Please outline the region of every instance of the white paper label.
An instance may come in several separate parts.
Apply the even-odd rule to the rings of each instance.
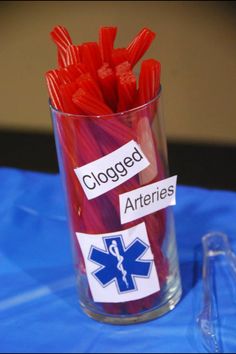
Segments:
[[[122,224],[129,222],[167,207],[176,204],[176,186],[177,176],[173,176],[158,182],[153,183],[139,188],[123,194],[119,195],[120,209],[120,216]]]
[[[105,302],[114,303],[130,301],[140,299],[150,295],[160,290],[159,282],[153,257],[151,250],[146,228],[145,222],[128,229],[113,233],[93,235],[81,233],[76,233],[83,255],[89,284],[94,302]]]
[[[75,169],[75,172],[88,199],[93,199],[103,194],[121,184],[129,179],[144,169],[150,164],[140,147],[134,140],[132,140],[120,148],[105,156],[81,167]]]

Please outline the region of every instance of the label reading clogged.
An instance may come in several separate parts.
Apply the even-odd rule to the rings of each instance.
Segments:
[[[139,145],[133,140],[131,141],[109,154],[103,157],[74,170],[88,199],[93,199],[105,193],[126,181],[147,167],[150,163],[142,151]]]
[[[145,223],[143,222],[131,228],[112,233],[91,235],[93,234],[77,233],[76,234],[84,258],[87,277],[94,302],[117,303],[141,299],[154,293],[160,290],[159,282],[152,252],[150,246]]]
[[[174,177],[167,178],[161,181],[147,185],[123,194],[119,195],[120,209],[120,218],[122,224],[135,220],[152,213],[172,205],[176,205],[176,186],[177,176],[172,176]]]

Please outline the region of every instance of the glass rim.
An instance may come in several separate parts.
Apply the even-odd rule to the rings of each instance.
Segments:
[[[51,103],[51,99],[49,97],[49,106],[51,110],[61,115],[62,115],[70,117],[76,117],[80,118],[84,117],[97,118],[107,118],[105,119],[114,118],[120,116],[126,115],[143,109],[153,103],[154,101],[159,99],[162,91],[162,87],[160,84],[160,88],[158,94],[153,98],[149,101],[141,105],[131,109],[125,111],[117,112],[111,114],[99,115],[93,115],[83,114],[69,113],[61,111],[53,106]]]

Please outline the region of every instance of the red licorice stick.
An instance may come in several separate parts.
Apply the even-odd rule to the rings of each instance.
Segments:
[[[75,65],[73,65],[74,69],[78,72],[78,76],[80,75],[88,72],[88,70],[85,64],[83,63],[79,63]]]
[[[104,142],[104,134],[99,134],[99,128],[90,121],[86,122],[84,121],[85,125],[87,122],[87,125],[82,127],[86,141],[82,138],[80,149],[82,151],[86,151],[86,161],[83,161],[83,164],[90,162],[104,156],[104,152],[101,146]],[[99,197],[98,200],[99,205],[96,213],[103,215],[103,224],[106,228],[106,232],[119,231],[119,215],[115,209],[119,203],[117,199],[115,206],[113,202],[109,197],[106,192],[106,195]],[[96,230],[94,223],[89,227],[89,221],[91,223],[91,215],[87,214],[88,218],[86,224],[86,228],[87,232],[99,233],[100,228]],[[86,147],[86,142],[89,144]],[[96,121],[96,118],[92,119]]]
[[[58,71],[58,76],[60,80],[60,82],[65,84],[75,82],[78,77],[82,74],[87,73],[88,71],[85,65],[81,63],[79,63],[75,65],[70,65],[64,68],[60,68]]]
[[[112,119],[102,119],[98,119],[94,120],[94,124],[95,124],[101,127],[104,132],[104,134],[109,134],[117,143],[119,147],[127,143],[131,140],[135,139],[135,132],[120,119],[113,116]]]
[[[72,171],[72,181],[68,180],[68,185],[71,183],[77,185],[81,187],[80,182],[79,184],[74,169],[76,168],[100,158],[102,154],[92,133],[88,125],[89,121],[83,117],[79,119],[75,119],[71,118],[64,121],[64,129],[69,132],[62,146],[63,151],[66,156],[70,157],[69,165],[65,171]],[[79,198],[84,202],[81,205],[81,212],[79,216],[76,212],[72,219],[72,223],[74,226],[75,232],[87,232],[88,222],[89,218],[88,211],[92,212],[92,209],[87,209],[87,212],[85,211],[86,207],[87,199],[85,196],[84,191],[82,191],[82,197]],[[70,203],[75,204],[78,199],[78,194],[72,192],[69,196]],[[80,221],[81,219],[82,227],[76,229],[78,217]],[[101,207],[97,211],[97,217],[101,218],[100,213]],[[99,223],[95,223],[101,230],[101,226]],[[79,138],[79,145],[78,142],[78,136]]]
[[[116,112],[117,102],[117,95],[116,78],[115,74],[111,67],[110,68],[108,63],[104,63],[101,68],[97,71],[98,75],[98,79],[103,95],[105,101],[111,109],[115,112]]]
[[[68,189],[72,191],[69,195],[70,199],[70,205],[72,209],[72,220],[76,219],[78,225],[79,218],[78,213],[82,205],[83,197],[83,193],[81,185],[77,183],[77,178],[74,172],[74,168],[76,168],[80,163],[79,156],[76,155],[77,152],[75,148],[75,139],[73,139],[74,131],[73,125],[68,123],[68,117],[60,114],[57,118],[55,122],[57,126],[59,139],[61,148],[62,158],[65,165],[65,174],[67,181],[66,185]]]
[[[108,139],[112,140],[113,143],[110,144],[111,148],[108,146],[109,149],[113,148],[113,146],[115,146],[114,150],[122,146],[126,143],[130,141],[135,139],[135,132],[122,121],[119,117],[113,116],[112,119],[108,118],[109,119],[101,118],[97,119],[93,119],[93,124],[101,128],[101,133],[103,136],[104,140]]]
[[[60,89],[59,86],[60,80],[58,77],[58,73],[54,70],[50,70],[52,71],[49,71],[45,74],[47,86],[48,88],[49,94],[53,107],[61,111],[63,111],[63,106]]]
[[[122,62],[115,66],[115,73],[116,77],[118,77],[122,75],[122,74],[127,72],[130,71],[131,71],[132,67],[131,69],[131,64],[127,61],[122,61]]]
[[[80,75],[87,73],[88,73],[88,71],[85,65],[81,63],[79,63],[75,65],[72,64],[64,68],[59,69],[58,71],[58,75],[62,83],[70,83],[76,81],[77,78],[81,76]]]
[[[136,86],[136,79],[132,71],[128,71],[118,76],[117,81],[118,79],[118,101],[117,112],[120,112],[129,110],[133,105],[134,101],[136,98],[137,91]]]
[[[52,39],[57,46],[58,52],[58,61],[59,67],[64,67],[67,65],[66,60],[66,50],[68,46],[72,44],[72,41],[68,31],[65,27],[61,26],[56,26],[50,33]]]
[[[118,229],[118,220],[118,214],[117,217],[113,206],[109,199],[105,194],[93,200],[87,201],[86,197],[83,205],[81,217],[83,217],[85,228],[85,232],[90,233],[104,233],[110,230],[111,232],[113,227],[115,227]],[[82,165],[98,159],[104,155],[101,149],[99,136],[97,135],[95,130],[91,128],[91,122],[82,118],[81,119],[82,126],[81,125],[77,128],[83,130],[82,137],[80,134],[80,151],[86,151],[86,154],[82,154],[81,159]],[[91,218],[97,221],[91,223]],[[96,211],[96,215],[94,218],[93,215]],[[78,133],[74,135],[78,137]]]
[[[74,80],[74,73],[71,72],[71,69],[68,69],[68,67],[63,67],[65,68],[60,68],[58,74],[59,77],[61,82],[64,84],[73,82]]]
[[[130,93],[132,96],[132,86],[134,90],[134,85],[131,84],[131,79],[129,85],[127,85],[128,92],[128,96],[126,97],[127,92],[122,92],[123,87],[120,83],[122,77],[128,76],[129,74],[127,73],[131,72],[131,65],[128,61],[124,61],[116,66],[115,68],[115,72],[117,83],[117,92],[118,98],[117,107],[116,111],[118,112],[125,111],[125,107],[131,106],[131,100]],[[125,118],[121,118],[126,124],[130,126],[131,124],[130,119]],[[136,91],[136,82],[135,85],[135,90],[133,91]],[[133,106],[133,102],[132,100],[132,104]]]
[[[93,78],[90,73],[84,73],[86,74],[81,74],[76,80],[77,87],[80,88],[89,93],[95,97],[103,102],[104,102],[103,95],[98,84],[97,83]]]
[[[72,80],[72,81],[76,81],[74,80],[82,74],[82,72],[80,66],[76,64],[77,65],[71,64],[66,67],[68,74],[69,72],[70,77],[74,78]]]
[[[96,136],[91,129],[90,125],[90,121],[89,121],[83,117],[81,117],[80,122],[80,124],[75,124],[74,137],[75,140],[78,136],[81,137],[80,143],[77,142],[78,150],[78,154],[80,158],[81,165],[84,165],[98,159],[103,156],[102,151],[98,143],[98,140]]]
[[[62,50],[61,52],[60,48],[57,48],[57,59],[58,67],[61,68],[65,67],[66,65],[66,60],[63,55]]]
[[[66,113],[74,114],[78,114],[78,110],[77,106],[73,103],[72,98],[72,96],[77,89],[77,87],[76,83],[68,83],[60,86],[60,91],[61,93],[63,106]]]
[[[126,128],[122,122],[108,121],[106,125],[99,120],[101,119],[97,119],[93,120],[93,125],[100,129],[100,133],[94,136],[101,136],[100,141],[101,148],[103,152],[103,154],[106,154],[111,153],[131,140],[133,140],[134,135],[133,137],[125,128]],[[120,134],[119,138],[115,137],[116,132],[121,132],[117,134]],[[131,181],[130,183],[130,187],[132,185]],[[121,135],[123,131],[124,135]]]
[[[113,113],[112,111],[104,102],[97,98],[92,95],[91,93],[87,92],[81,88],[79,88],[74,94],[72,98],[72,100],[84,113],[84,114],[97,116],[102,115],[110,115]]]
[[[150,46],[155,37],[155,33],[151,31],[151,30],[147,28],[143,28],[135,37],[127,47],[128,53],[129,62],[130,62],[132,67],[138,62],[148,49]]]
[[[112,62],[112,54],[114,43],[116,37],[117,31],[117,27],[101,27],[99,31],[99,46],[101,54],[102,62],[105,63],[111,64]]]
[[[107,311],[105,312],[111,314],[115,315],[122,314],[124,313],[124,303],[102,303],[104,311]]]
[[[127,110],[133,107],[134,103],[136,99],[137,92],[136,87],[136,79],[131,70],[131,65],[128,61],[124,61],[115,67],[115,71],[117,82],[118,99],[117,108],[117,112],[119,112]],[[127,117],[123,119],[124,123],[128,124],[129,126],[133,124],[130,120],[130,116],[127,120]]]
[[[99,121],[101,120],[100,119],[96,119],[90,122],[91,124],[91,129],[94,133],[94,135],[99,142],[102,151],[104,156],[116,150],[121,147],[124,143],[130,141],[135,136],[131,136],[129,132],[126,128],[123,123],[118,121],[116,125],[114,124],[112,120],[107,121],[107,129],[104,130],[103,125],[104,127],[104,123]],[[114,137],[114,133],[112,134],[113,131],[116,131],[122,137],[118,139]],[[123,134],[126,134],[126,137],[127,141],[124,140]],[[128,181],[132,183],[132,179]],[[132,189],[132,185],[131,183],[130,186]]]
[[[84,43],[80,46],[81,58],[82,61],[86,66],[88,70],[92,75],[96,80],[97,78],[97,70],[101,67],[102,63],[102,61],[100,52],[98,44],[95,42],[87,42],[85,43]]]
[[[120,64],[124,62],[129,60],[129,54],[127,49],[125,48],[115,48],[114,50],[113,48],[111,59],[112,66],[115,67]]]
[[[65,52],[68,45],[72,44],[72,41],[68,31],[64,26],[58,25],[57,27],[56,25],[50,33],[52,39],[56,44],[59,48],[60,48]]]
[[[91,234],[107,233],[107,226],[105,220],[105,219],[102,214],[106,207],[105,205],[101,205],[98,200],[94,200],[88,201],[86,197],[84,199],[82,212],[81,215],[85,225],[86,233]]]
[[[53,69],[55,70],[51,70],[47,71],[45,76],[47,77],[47,76],[51,77],[49,76],[53,77],[53,78],[59,87],[60,83],[61,85],[62,83],[60,76],[60,70],[58,69]]]
[[[156,97],[160,89],[160,73],[161,69],[160,62],[154,59],[147,59],[149,60],[144,60],[141,65],[141,68],[139,78],[139,85],[137,98],[137,102],[139,105],[143,105],[151,100],[155,97]]]
[[[78,120],[73,120],[69,125],[65,119],[64,122],[63,129],[61,137],[65,139],[61,140],[64,156],[67,160],[67,167],[66,172],[68,180],[68,188],[72,183],[72,186],[80,186],[75,175],[74,168],[89,162],[94,159],[101,157],[101,153],[96,142],[87,126],[87,122],[82,118],[78,125]],[[104,209],[99,200],[88,201],[83,191],[82,193],[82,197],[72,189],[69,195],[71,205],[76,205],[76,200],[83,198],[82,199],[79,216],[76,209],[74,209],[74,217],[72,218],[72,222],[76,228],[78,218],[82,220],[84,227],[84,232],[91,233],[102,233],[106,232],[106,221],[103,215],[106,210],[110,210],[110,207],[105,206]],[[75,146],[78,146],[77,141],[78,131],[81,131],[80,135],[80,147],[79,152]],[[81,150],[86,151],[86,161],[81,151]],[[93,221],[91,224],[91,217]]]
[[[84,193],[80,184],[78,183],[74,168],[81,164],[81,156],[79,153],[77,156],[77,144],[76,137],[74,137],[74,124],[72,123],[78,124],[77,120],[68,121],[68,117],[62,115],[57,118],[56,122],[58,130],[58,134],[60,142],[61,149],[60,149],[63,162],[66,182],[66,186],[68,195],[71,221],[72,233],[74,237],[74,242],[75,246],[76,254],[79,260],[76,265],[82,273],[85,273],[85,267],[82,254],[77,240],[75,236],[79,229],[82,232],[86,232],[81,214],[83,203],[84,197]]]
[[[81,48],[77,45],[72,45],[71,43],[66,49],[65,57],[66,61],[66,66],[73,65],[75,65],[81,62],[80,49]]]
[[[143,108],[139,118],[133,122],[132,126],[136,133],[137,141],[148,160],[150,164],[147,168],[140,172],[140,184],[144,185],[153,181],[158,174],[157,159],[157,155],[154,137],[151,125],[150,126],[151,119],[149,115],[149,109]]]

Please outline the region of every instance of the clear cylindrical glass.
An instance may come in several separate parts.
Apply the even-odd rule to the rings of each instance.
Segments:
[[[68,114],[59,111],[50,106],[57,149],[58,160],[68,206],[68,214],[71,230],[80,304],[85,312],[91,317],[100,321],[116,324],[125,324],[146,321],[157,317],[174,308],[181,296],[181,286],[175,237],[174,220],[171,206],[141,216],[142,211],[162,197],[158,188],[149,193],[138,189],[142,187],[153,188],[156,183],[169,177],[166,141],[161,112],[161,93],[156,98],[144,105],[134,109],[109,116],[87,116]],[[134,214],[132,220],[121,220],[121,198],[126,196],[125,213],[129,211]]]

